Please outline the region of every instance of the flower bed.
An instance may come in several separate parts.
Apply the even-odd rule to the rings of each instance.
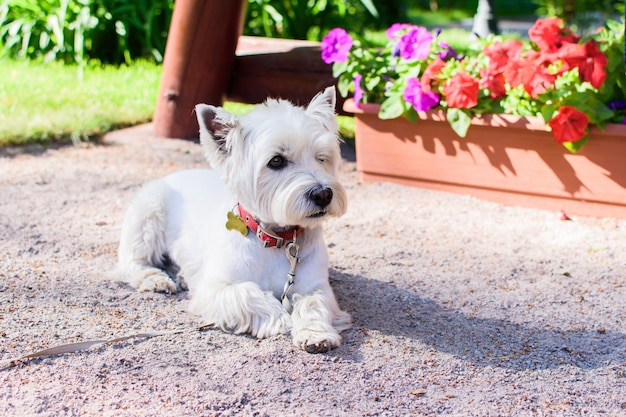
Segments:
[[[462,193],[505,204],[540,208],[587,216],[626,218],[626,165],[623,161],[626,150],[626,125],[607,124],[603,132],[596,128],[591,129],[589,143],[580,152],[572,153],[553,141],[542,119],[535,117],[526,118],[509,115],[488,115],[471,119],[472,126],[463,139],[453,132],[442,109],[418,113],[419,121],[415,124],[404,119],[384,120],[379,118],[380,105],[362,103],[358,108],[352,100],[347,100],[344,109],[355,114],[357,167],[362,181],[384,181],[438,190]]]
[[[441,108],[457,136],[464,137],[467,133],[473,117],[488,114],[507,114],[542,118],[556,141],[563,144],[572,152],[576,152],[587,142],[592,124],[601,128],[607,123],[623,122],[626,102],[626,71],[623,60],[623,24],[612,21],[592,35],[584,38],[575,34],[557,18],[539,19],[529,31],[530,41],[492,37],[477,40],[464,54],[460,54],[444,42],[438,40],[438,31],[431,32],[422,27],[406,24],[396,24],[387,30],[388,44],[386,48],[367,48],[340,28],[332,29],[322,42],[322,60],[332,64],[340,92],[345,96],[353,94],[356,105],[374,103],[381,105],[378,115],[381,119],[391,119],[403,116],[412,122],[418,122],[418,112]]]

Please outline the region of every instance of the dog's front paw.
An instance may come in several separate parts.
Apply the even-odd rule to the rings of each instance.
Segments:
[[[306,343],[300,348],[302,349],[309,353],[323,353],[328,352],[331,348],[329,342],[325,340],[325,341],[320,342],[313,344],[306,344]]]
[[[251,320],[250,332],[253,336],[262,339],[272,337],[281,334],[288,334],[292,327],[292,323],[291,316],[285,312],[279,312],[275,314],[259,316],[254,314]]]
[[[155,268],[146,270],[144,276],[139,280],[139,286],[136,288],[140,291],[149,291],[170,294],[176,294],[180,288],[177,285],[167,274],[160,270]]]
[[[293,344],[303,350],[309,353],[323,353],[340,346],[341,342],[341,338],[338,333],[334,331],[322,332],[303,329],[303,330],[293,335]]]

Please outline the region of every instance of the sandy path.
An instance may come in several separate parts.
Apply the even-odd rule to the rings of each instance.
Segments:
[[[354,328],[343,333],[345,345],[327,354],[311,355],[293,348],[288,337],[260,341],[210,330],[116,344],[52,358],[35,359],[0,371],[0,415],[178,416],[239,415],[261,416],[462,415],[626,415],[626,221],[581,218],[561,222],[557,213],[496,205],[468,197],[389,185],[359,183],[352,162],[346,162],[342,175],[352,200],[348,214],[327,224],[327,242],[330,248],[332,282],[341,305],[353,314]],[[64,342],[114,337],[149,329],[191,328],[202,323],[186,311],[186,294],[171,296],[137,293],[128,286],[105,279],[105,273],[114,265],[121,218],[131,194],[143,181],[180,169],[205,166],[198,146],[190,142],[152,138],[150,126],[142,126],[109,134],[103,146],[0,150],[0,361]]]

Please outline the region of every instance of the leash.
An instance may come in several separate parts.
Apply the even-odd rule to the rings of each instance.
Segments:
[[[285,247],[285,253],[290,265],[283,291],[280,300],[289,313],[293,307],[289,297],[295,283],[297,265],[300,259],[298,256],[300,247],[296,240],[299,234],[304,230],[297,225],[285,231],[272,233],[267,231],[242,207],[238,203],[239,216],[235,215],[232,211],[228,213],[227,229],[239,231],[244,237],[250,228],[263,243],[265,247],[274,247],[278,248]],[[44,349],[11,359],[0,361],[0,369],[6,369],[17,365],[18,363],[37,358],[55,356],[87,350],[95,346],[118,343],[131,339],[148,339],[161,336],[200,331],[215,327],[213,323],[185,329],[143,332],[110,339],[93,340],[59,345]]]
[[[289,299],[290,293],[295,283],[296,273],[296,268],[298,263],[300,259],[298,256],[299,250],[299,246],[296,242],[296,237],[294,233],[293,241],[288,243],[285,248],[286,256],[290,264],[290,267],[281,297],[281,301],[286,310],[291,313],[293,309],[292,303]]]
[[[117,343],[132,339],[148,339],[161,336],[203,331],[214,327],[214,324],[207,324],[192,328],[174,330],[154,331],[143,332],[124,336],[110,339],[94,340],[64,344],[41,350],[18,357],[0,362],[1,370],[15,366],[21,362],[36,358],[63,355],[61,354],[72,353],[89,349],[95,346]]]
[[[300,259],[298,256],[300,246],[297,242],[297,238],[305,230],[299,226],[292,226],[285,230],[279,231],[267,231],[244,207],[237,203],[233,209],[227,213],[226,229],[240,232],[244,237],[247,236],[249,231],[252,231],[263,244],[264,248],[285,248],[286,257],[290,265],[286,280],[280,300],[287,311],[291,314],[293,306],[289,296],[295,284],[296,272],[296,268]]]

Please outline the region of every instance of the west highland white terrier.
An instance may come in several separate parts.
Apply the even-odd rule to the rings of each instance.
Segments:
[[[196,106],[204,155],[214,170],[182,171],[144,185],[132,201],[124,220],[119,248],[119,270],[122,279],[139,290],[172,293],[189,289],[191,297],[189,309],[222,330],[234,333],[249,333],[258,338],[265,338],[291,331],[294,345],[312,353],[323,352],[341,345],[339,332],[351,326],[351,316],[340,309],[328,280],[328,255],[322,232],[322,222],[330,216],[342,216],[347,208],[347,194],[337,178],[341,160],[335,111],[335,88],[330,87],[314,98],[306,108],[295,106],[287,101],[269,99],[246,115],[236,116],[219,107],[202,104]]]

